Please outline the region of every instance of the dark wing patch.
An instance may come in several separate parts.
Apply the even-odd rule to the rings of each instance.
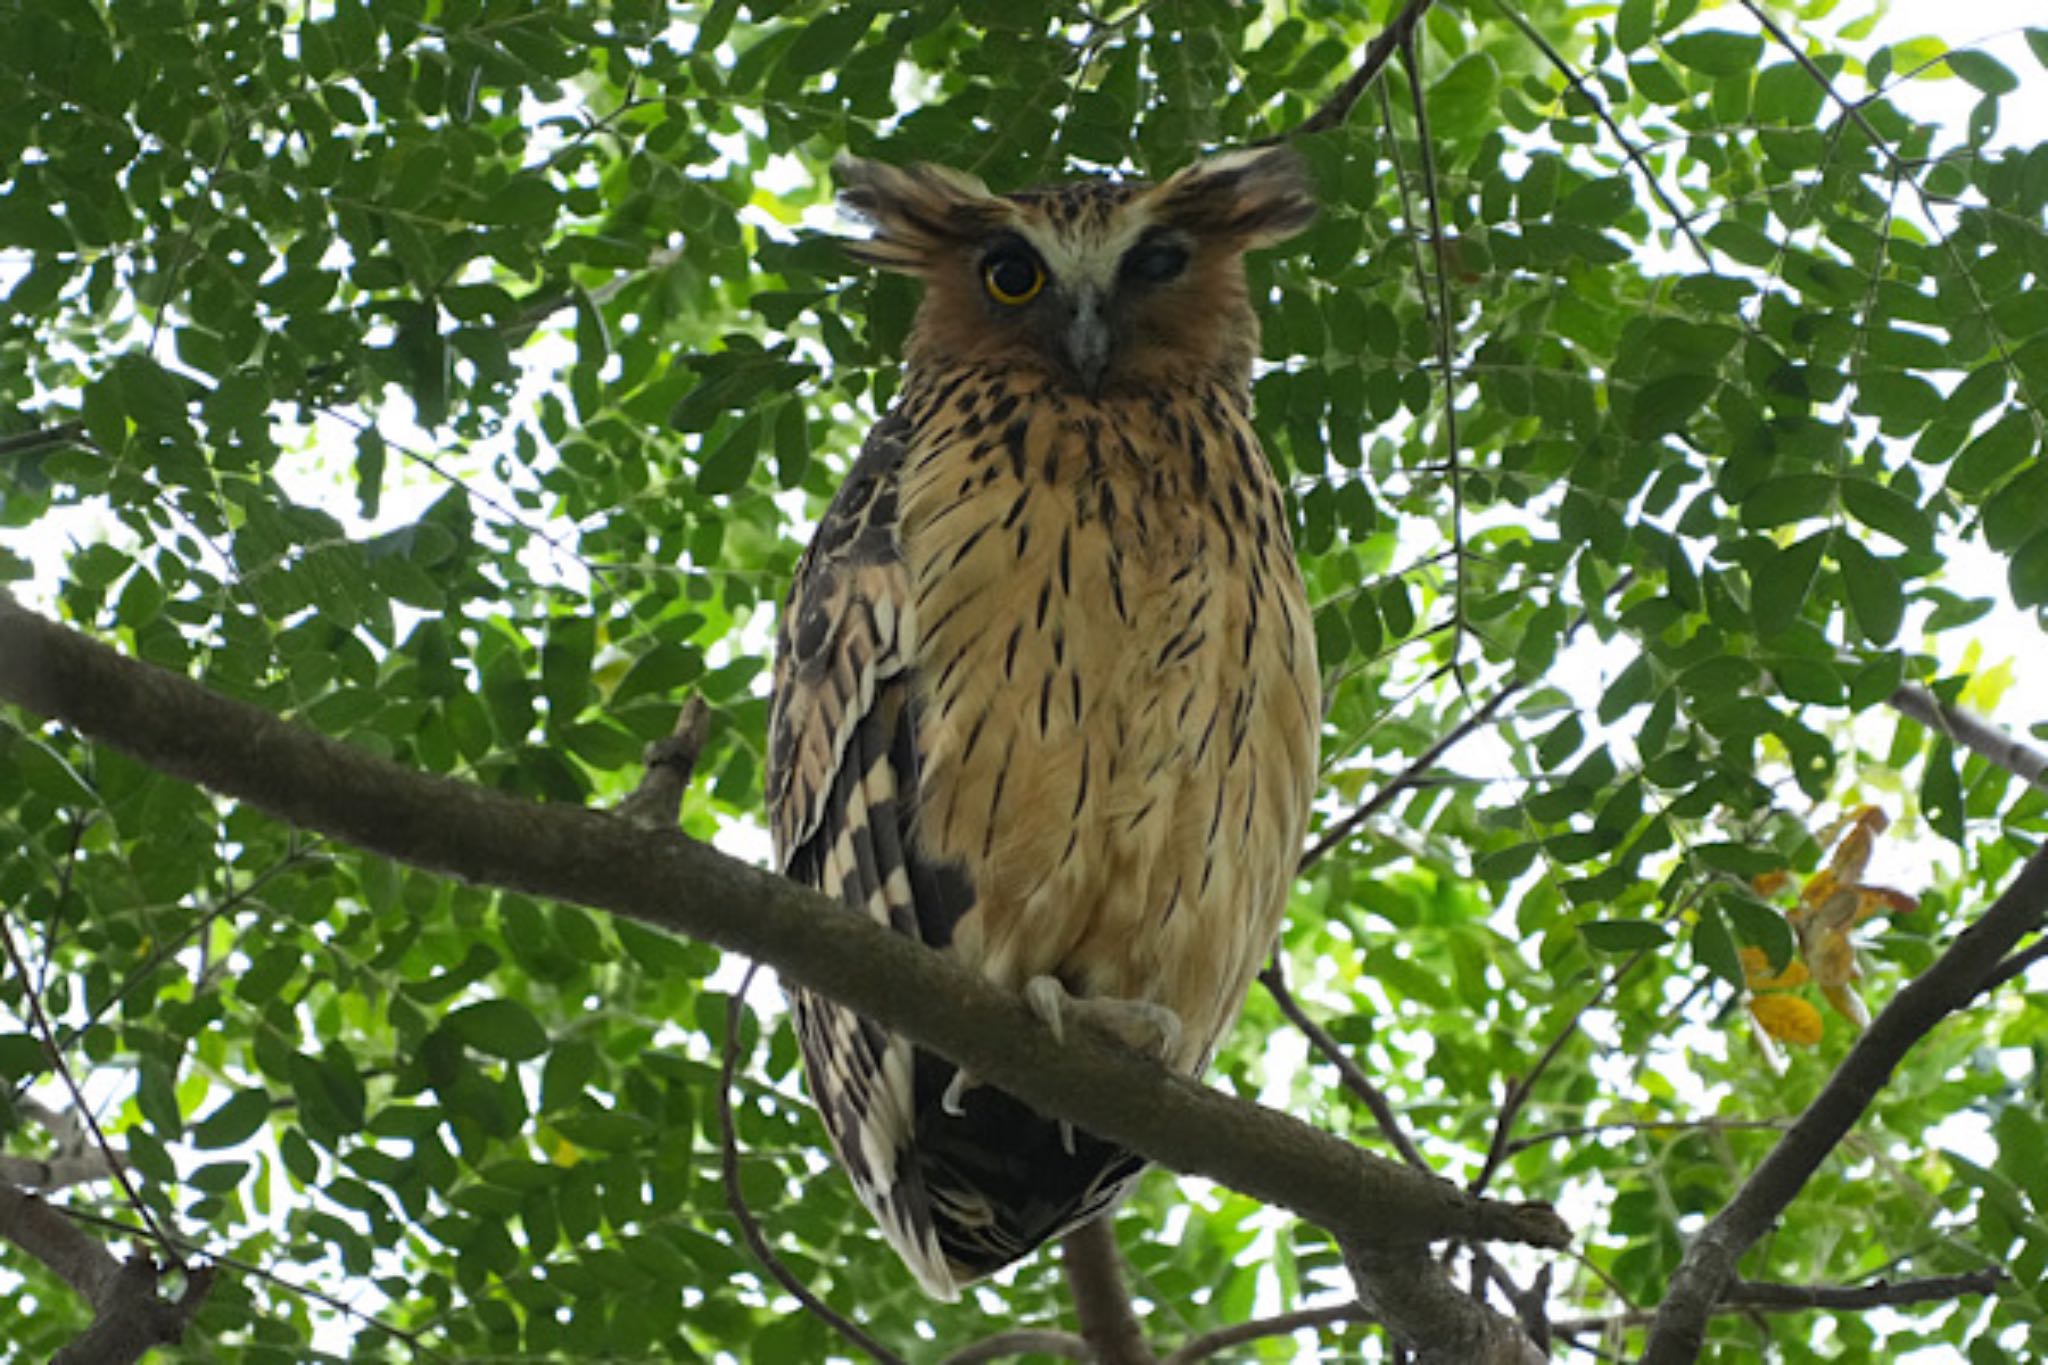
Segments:
[[[908,440],[909,424],[895,414],[876,426],[800,563],[779,629],[767,783],[769,810],[780,867],[792,879],[819,888],[852,910],[935,947],[944,947],[975,902],[974,888],[958,865],[922,857],[914,833],[920,784],[914,604],[896,538],[897,486]],[[992,1272],[1111,1206],[1142,1168],[1139,1159],[1084,1132],[1073,1131],[1071,1154],[1061,1127],[1001,1091],[975,1086],[964,1093],[964,1115],[948,1115],[942,1102],[956,1068],[824,998],[793,990],[793,1012],[812,1096],[856,1191],[927,1291],[950,1300],[964,1282]]]

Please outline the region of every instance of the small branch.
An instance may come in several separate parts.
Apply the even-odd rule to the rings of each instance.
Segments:
[[[719,1088],[719,1114],[721,1138],[721,1169],[727,1204],[749,1249],[775,1280],[810,1312],[881,1365],[906,1365],[905,1361],[817,1296],[781,1261],[745,1200],[740,1181],[738,1137],[730,1095],[740,1053],[739,1040],[745,1020],[745,997],[759,966],[751,963],[728,1003]]]
[[[1396,49],[1408,41],[1414,30],[1431,6],[1433,0],[1409,0],[1401,11],[1369,44],[1353,74],[1307,118],[1288,132],[1259,141],[1255,146],[1273,145],[1323,132],[1345,122],[1353,108],[1384,67]]]
[[[0,437],[0,458],[23,454],[49,447],[84,442],[85,427],[82,421],[70,421],[43,428]]]
[[[1940,700],[1932,692],[1912,684],[1897,688],[1886,700],[1894,709],[1970,750],[1990,763],[2043,790],[2048,790],[2048,756],[1968,711]]]
[[[1042,1355],[1080,1362],[1093,1362],[1097,1359],[1084,1339],[1070,1333],[1046,1330],[1015,1330],[996,1334],[971,1344],[943,1358],[938,1365],[982,1365],[1014,1356]]]
[[[59,720],[168,774],[209,787],[263,812],[404,864],[520,893],[582,905],[707,943],[775,968],[785,982],[821,994],[936,1053],[1049,1117],[1062,1118],[1176,1171],[1206,1176],[1257,1200],[1289,1209],[1353,1246],[1419,1247],[1440,1240],[1507,1240],[1552,1247],[1568,1244],[1571,1232],[1549,1205],[1481,1200],[1263,1106],[1222,1095],[1088,1029],[1061,1042],[1015,997],[955,961],[809,890],[672,831],[643,831],[609,813],[530,802],[451,779],[414,772],[114,651],[21,608],[0,591],[0,699]]]
[[[98,1124],[77,1081],[58,1046],[54,1030],[38,996],[32,988],[31,976],[16,944],[11,929],[4,917],[0,917],[0,949],[21,983],[32,1027],[46,1059],[70,1094],[75,1115],[82,1120],[91,1133],[94,1149],[103,1154],[113,1175],[130,1205],[172,1262],[180,1271],[185,1269],[184,1262],[152,1210],[143,1202],[120,1159]],[[0,594],[0,611],[11,604],[11,600]]]
[[[1802,1285],[1736,1280],[1720,1301],[1725,1307],[1790,1312],[1816,1309],[1854,1311],[1952,1300],[1995,1293],[2008,1279],[2003,1268],[1992,1267],[1962,1274],[1902,1281],[1879,1280],[1858,1286]]]
[[[1160,1365],[1195,1365],[1231,1348],[1256,1341],[1347,1322],[1367,1320],[1370,1316],[1359,1303],[1346,1303],[1300,1309],[1266,1318],[1253,1320],[1218,1329],[1192,1338],[1162,1361]]]
[[[1704,244],[1693,231],[1689,218],[1673,200],[1648,163],[1645,153],[1630,141],[1592,85],[1517,8],[1502,0],[1495,0],[1496,7],[1567,81],[1578,96],[1584,99],[1636,169],[1645,184],[1670,217],[1675,228],[1686,240],[1709,271],[1713,271],[1713,261]]]
[[[648,745],[643,753],[644,773],[636,789],[618,804],[616,814],[640,827],[650,829],[673,829],[677,824],[682,800],[694,776],[695,767],[709,730],[710,710],[700,695],[692,695],[682,706],[669,736]]]
[[[1848,1312],[1946,1302],[1996,1292],[2008,1279],[2003,1269],[1993,1268],[1956,1275],[1899,1281],[1878,1280],[1858,1286],[1801,1285],[1735,1280],[1713,1310],[1714,1314],[1743,1313],[1792,1313],[1818,1310]],[[1653,1320],[1653,1310],[1631,1310],[1623,1313],[1559,1320],[1552,1325],[1558,1335],[1576,1336],[1647,1324]]]
[[[1568,1140],[1613,1133],[1636,1133],[1662,1131],[1698,1132],[1751,1131],[1781,1131],[1790,1125],[1789,1119],[1743,1120],[1703,1117],[1690,1119],[1662,1120],[1621,1120],[1553,1129],[1516,1139],[1507,1144],[1505,1155],[1512,1156],[1536,1146],[1559,1140]]]
[[[1946,1017],[1977,1000],[1987,980],[2020,939],[2039,928],[2048,912],[2048,848],[2035,853],[1989,909],[1957,937],[1934,964],[1902,988],[1852,1047],[1824,1088],[1718,1215],[1697,1236],[1673,1276],[1665,1300],[1656,1312],[1643,1365],[1681,1365],[1694,1360],[1701,1350],[1706,1319],[1732,1283],[1739,1258],[1761,1237],[1868,1108],[1902,1058]]]
[[[1504,704],[1526,686],[1521,680],[1509,680],[1483,704],[1436,741],[1363,804],[1324,830],[1313,845],[1305,851],[1298,865],[1297,874],[1305,873],[1405,791],[1413,787],[1432,771],[1450,749],[1488,723]]]
[[[1365,1104],[1384,1136],[1408,1165],[1424,1173],[1432,1170],[1405,1130],[1387,1098],[1328,1031],[1307,1014],[1286,984],[1278,952],[1257,977],[1286,1017],[1299,1028],[1319,1054],[1337,1068],[1341,1084]]]
[[[1061,1244],[1062,1262],[1082,1337],[1098,1365],[1157,1365],[1124,1285],[1121,1261],[1112,1226],[1113,1213],[1106,1213],[1064,1237]]]
[[[1981,988],[1982,993],[1988,993],[2006,984],[2024,973],[2032,966],[2048,958],[2048,938],[2044,938],[2002,960],[1986,976]]]
[[[1476,1194],[1484,1190],[1509,1154],[1509,1136],[1520,1113],[1533,1094],[1536,1085],[1570,1039],[1579,1034],[1585,1014],[1601,1003],[1626,975],[1648,958],[1650,949],[1638,950],[1607,977],[1558,1033],[1526,1074],[1511,1079],[1495,1122],[1493,1138],[1481,1169],[1467,1188]]]

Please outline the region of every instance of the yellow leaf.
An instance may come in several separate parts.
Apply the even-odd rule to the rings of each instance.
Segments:
[[[1753,946],[1745,946],[1738,951],[1748,986],[1753,990],[1779,990],[1795,988],[1809,980],[1809,973],[1804,963],[1795,957],[1790,959],[1781,973],[1771,974],[1768,955],[1761,949]]]
[[[1750,1011],[1768,1035],[1786,1042],[1810,1046],[1820,1041],[1823,1026],[1819,1011],[1807,1001],[1791,996],[1774,994],[1755,997],[1750,1001]]]

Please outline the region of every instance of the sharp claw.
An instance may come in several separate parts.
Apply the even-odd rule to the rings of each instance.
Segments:
[[[964,1095],[975,1083],[965,1070],[956,1070],[941,1099],[941,1108],[944,1113],[952,1117],[965,1117],[964,1104]]]
[[[1057,1042],[1064,1043],[1064,1014],[1070,998],[1058,979],[1048,976],[1039,976],[1030,980],[1025,987],[1025,999],[1030,1008],[1047,1025]]]
[[[1058,1127],[1062,1146],[1066,1154],[1070,1157],[1076,1155],[1073,1125],[1067,1120],[1058,1120]]]

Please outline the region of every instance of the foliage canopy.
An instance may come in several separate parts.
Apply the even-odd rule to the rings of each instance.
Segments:
[[[1253,264],[1266,324],[1256,416],[1289,490],[1327,681],[1325,828],[1398,779],[1399,793],[1301,879],[1281,955],[1297,995],[1381,1087],[1438,1170],[1564,1207],[1582,1236],[1549,1305],[1616,1351],[1641,1342],[1615,1314],[1658,1303],[1690,1233],[1725,1202],[1854,1039],[1838,1014],[1813,1044],[1771,1042],[1748,1006],[1797,954],[1790,894],[1827,865],[1833,818],[1869,803],[1940,848],[1915,909],[1858,929],[1871,1005],[1926,966],[2048,832],[2048,795],[1889,704],[1903,685],[1989,711],[2012,677],[1957,555],[1996,559],[2000,591],[2037,623],[2048,600],[2048,148],[1998,144],[2000,114],[2048,91],[2048,31],[2026,34],[2034,66],[1929,41],[1874,48],[1825,11],[1667,0],[1490,2],[1438,7],[1420,30],[1420,97],[1398,61],[1344,125],[1303,139],[1325,210],[1302,240]],[[830,237],[825,166],[836,151],[962,165],[1006,189],[1093,169],[1158,176],[1207,151],[1292,129],[1346,73],[1389,6],[988,4],[322,3],[64,1],[10,13],[0,69],[0,569],[122,649],[407,764],[553,802],[616,801],[690,692],[714,717],[682,818],[691,833],[757,852],[767,628],[808,526],[896,378],[915,291],[850,267]],[[844,1349],[748,1258],[719,1187],[719,1064],[734,976],[714,951],[565,906],[457,885],[289,829],[14,711],[0,721],[0,899],[19,958],[0,978],[0,1093],[57,1102],[31,994],[158,1220],[230,1266],[188,1336],[190,1359],[623,1358],[817,1360]],[[1832,1284],[2009,1267],[1996,1297],[1886,1316],[1717,1317],[1713,1358],[1870,1358],[1932,1345],[1991,1360],[2048,1354],[2048,984],[2036,972],[1930,1036],[1744,1269],[1752,1278]],[[780,1013],[746,1014],[736,1104],[744,1192],[791,1270],[912,1360],[1071,1315],[1052,1256],[950,1309],[923,1300],[827,1165]],[[1226,1192],[1151,1175],[1117,1223],[1151,1335],[1162,1344],[1349,1289],[1331,1239]],[[1374,1142],[1371,1114],[1256,992],[1214,1082]],[[45,1359],[92,1317],[42,1266],[0,1250],[0,1359]],[[1911,81],[1961,81],[1981,96],[1964,129],[1916,123],[1891,96]],[[1324,1326],[1314,1359],[1375,1358],[1372,1327]],[[118,1187],[64,1195],[74,1208],[134,1225]],[[1416,757],[1472,719],[1485,736],[1418,775]],[[1238,1348],[1246,1359],[1307,1358],[1306,1336]],[[6,1150],[47,1155],[49,1135],[22,1121]]]

